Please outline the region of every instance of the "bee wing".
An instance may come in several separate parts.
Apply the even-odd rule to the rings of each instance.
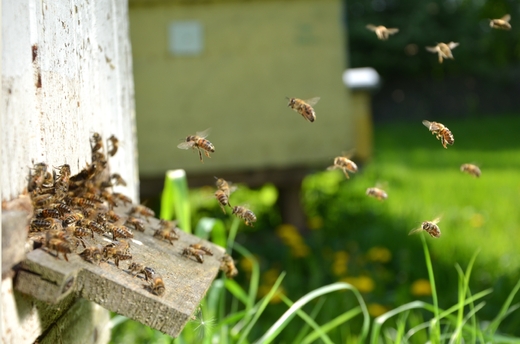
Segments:
[[[205,138],[210,135],[209,134],[211,130],[211,128],[209,128],[205,130],[200,132],[196,132],[196,135],[202,138]]]
[[[400,31],[399,30],[398,28],[388,28],[387,31],[388,34],[394,34]]]
[[[458,42],[451,42],[447,44],[450,49],[452,49],[456,48],[459,44]]]
[[[355,151],[354,147],[353,149],[351,149],[347,151],[342,151],[342,157],[344,157],[348,159],[349,159],[354,155]]]
[[[421,226],[417,228],[411,230],[408,235],[411,235],[418,232],[422,230],[422,227]]]
[[[511,18],[512,17],[508,14],[504,15],[501,19],[507,22],[509,22]]]
[[[192,141],[187,142],[185,141],[177,145],[178,148],[183,149],[187,149],[192,148],[192,146],[196,143]]]
[[[442,215],[439,215],[439,216],[435,218],[435,219],[431,221],[433,224],[436,224],[440,222],[442,217]]]
[[[438,52],[438,50],[437,46],[431,47],[427,46],[426,49],[428,51],[434,53]]]
[[[316,97],[309,99],[303,101],[306,103],[311,106],[315,105],[320,99],[320,97]]]
[[[230,194],[237,190],[238,188],[237,186],[233,185],[231,185],[229,189],[230,193]]]
[[[369,24],[365,26],[367,27],[366,28],[371,31],[375,31],[377,27],[375,25]]]

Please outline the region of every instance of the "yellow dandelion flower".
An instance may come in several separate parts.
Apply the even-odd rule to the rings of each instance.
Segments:
[[[417,296],[427,296],[431,295],[431,285],[429,281],[430,280],[423,279],[419,279],[415,281],[414,281],[411,286],[411,291],[412,295]]]
[[[340,261],[346,263],[347,263],[349,258],[349,254],[345,251],[338,251],[334,253],[334,260],[336,261]]]
[[[346,274],[347,272],[347,265],[340,262],[334,262],[332,265],[332,273],[336,276],[342,276]]]
[[[323,226],[323,218],[319,216],[315,216],[308,219],[307,224],[308,228],[312,230],[317,230],[322,228]]]
[[[305,244],[303,242],[296,245],[291,245],[291,255],[297,258],[302,258],[308,256],[310,252],[310,248]]]
[[[276,232],[279,237],[283,240],[285,239],[289,242],[296,239],[297,241],[300,237],[300,235],[297,228],[293,225],[289,224],[282,224],[277,228]]]
[[[390,250],[384,247],[380,246],[377,246],[370,248],[367,254],[368,261],[369,260],[376,262],[386,263],[390,261],[392,257],[392,254]]]
[[[254,258],[244,257],[240,259],[239,263],[240,267],[240,270],[246,273],[250,273],[252,270],[254,263]]]
[[[286,295],[285,288],[284,290],[283,286],[279,286],[272,297],[269,302],[273,304],[276,304],[282,302],[281,297],[282,295]],[[263,284],[258,287],[258,291],[257,294],[259,298],[261,298],[265,296],[271,291],[272,287],[273,286]]]
[[[375,287],[375,284],[373,280],[368,276],[361,276],[357,277],[346,277],[340,280],[342,281],[350,284],[354,286],[359,291],[363,293],[368,293],[372,291]]]
[[[278,278],[280,274],[280,271],[276,268],[271,268],[263,273],[263,275],[262,280],[263,280],[265,284],[270,285],[268,286],[273,285]]]
[[[371,316],[376,317],[377,317],[387,312],[388,310],[388,308],[380,304],[376,303],[372,303],[367,305],[368,312]]]

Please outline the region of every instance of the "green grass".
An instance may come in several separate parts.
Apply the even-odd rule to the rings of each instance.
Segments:
[[[517,248],[520,237],[520,214],[517,210],[520,193],[520,142],[516,134],[520,118],[510,117],[451,119],[427,118],[445,123],[455,135],[455,144],[446,149],[419,123],[392,123],[375,127],[375,156],[347,181],[340,171],[320,171],[308,176],[303,182],[302,199],[312,230],[303,236],[302,242],[310,248],[308,256],[295,257],[273,229],[282,223],[274,206],[277,196],[276,189],[269,185],[257,190],[250,190],[243,186],[230,197],[234,203],[249,203],[259,219],[254,229],[248,228],[221,211],[212,196],[213,188],[203,188],[182,197],[189,200],[192,212],[181,215],[196,224],[194,234],[212,239],[227,248],[240,263],[246,258],[253,262],[251,274],[241,272],[236,281],[220,278],[216,280],[202,304],[196,320],[187,325],[178,343],[204,342],[235,343],[266,342],[295,343],[328,342],[371,343],[423,343],[429,340],[440,343],[518,343],[520,320],[514,300],[520,287],[520,258]],[[425,233],[408,236],[409,230],[442,214],[440,239],[432,238]],[[378,182],[385,183],[389,198],[383,202],[367,197],[364,191]],[[428,279],[432,287],[431,295],[417,296],[412,294],[411,285],[419,279]],[[482,177],[477,179],[459,171],[460,164],[473,162],[481,167]],[[341,279],[364,276],[374,284],[365,292]],[[379,304],[388,310],[369,320],[362,308]],[[113,342],[117,342],[120,335],[128,336],[131,320],[115,327]],[[391,252],[388,260],[376,261],[368,253],[374,248]],[[172,341],[152,331],[147,338],[136,341],[158,343]],[[344,271],[337,273],[332,270],[340,256],[346,257]],[[327,292],[340,285],[348,285],[352,293]],[[274,271],[278,277],[270,284],[266,282],[268,274]],[[278,291],[283,292],[276,303],[274,298]],[[266,286],[267,294],[259,294]]]

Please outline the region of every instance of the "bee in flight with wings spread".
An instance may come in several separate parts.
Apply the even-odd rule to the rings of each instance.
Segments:
[[[198,151],[200,160],[203,164],[203,159],[201,149],[207,157],[210,158],[209,152],[214,152],[215,150],[214,145],[209,141],[206,138],[209,134],[210,129],[209,128],[201,132],[198,132],[194,135],[187,136],[184,141],[177,146],[178,148],[183,149],[196,148]]]
[[[423,120],[422,122],[424,126],[426,126],[432,133],[432,134],[436,135],[436,138],[441,140],[441,142],[444,148],[447,148],[447,144],[453,145],[454,141],[454,138],[452,133],[447,127],[440,123],[436,122],[431,122],[427,120]]]
[[[317,97],[306,100],[302,100],[297,98],[290,98],[286,97],[289,101],[288,106],[298,113],[307,120],[311,122],[314,122],[316,118],[315,112],[312,106],[316,104],[320,99],[320,97]]]
[[[441,236],[441,232],[439,226],[436,224],[439,223],[441,219],[441,216],[438,217],[431,221],[426,221],[422,222],[421,226],[417,228],[410,231],[409,234],[410,235],[423,230],[425,231],[431,236],[435,238],[439,238]]]

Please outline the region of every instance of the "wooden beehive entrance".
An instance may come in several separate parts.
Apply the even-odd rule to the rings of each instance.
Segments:
[[[36,249],[28,254],[16,279],[16,289],[39,300],[55,304],[73,293],[119,314],[126,316],[174,337],[178,336],[195,311],[219,271],[220,259],[225,252],[222,248],[183,232],[179,231],[179,237],[172,246],[167,240],[159,240],[151,235],[159,225],[159,219],[151,218],[145,225],[145,232],[135,231],[131,246],[132,261],[151,267],[162,276],[166,290],[163,296],[154,295],[150,289],[150,283],[141,275],[134,277],[127,268],[129,261],[122,261],[119,268],[111,261],[103,261],[98,265],[86,261],[76,254],[68,254],[68,262],[60,255],[58,259],[53,252],[48,252],[46,248]],[[205,256],[204,263],[200,264],[194,259],[182,255],[182,250],[189,245],[201,243],[213,251],[214,256]],[[88,242],[104,246],[111,242],[108,237],[97,235]],[[114,208],[117,214],[126,215],[131,206]]]

